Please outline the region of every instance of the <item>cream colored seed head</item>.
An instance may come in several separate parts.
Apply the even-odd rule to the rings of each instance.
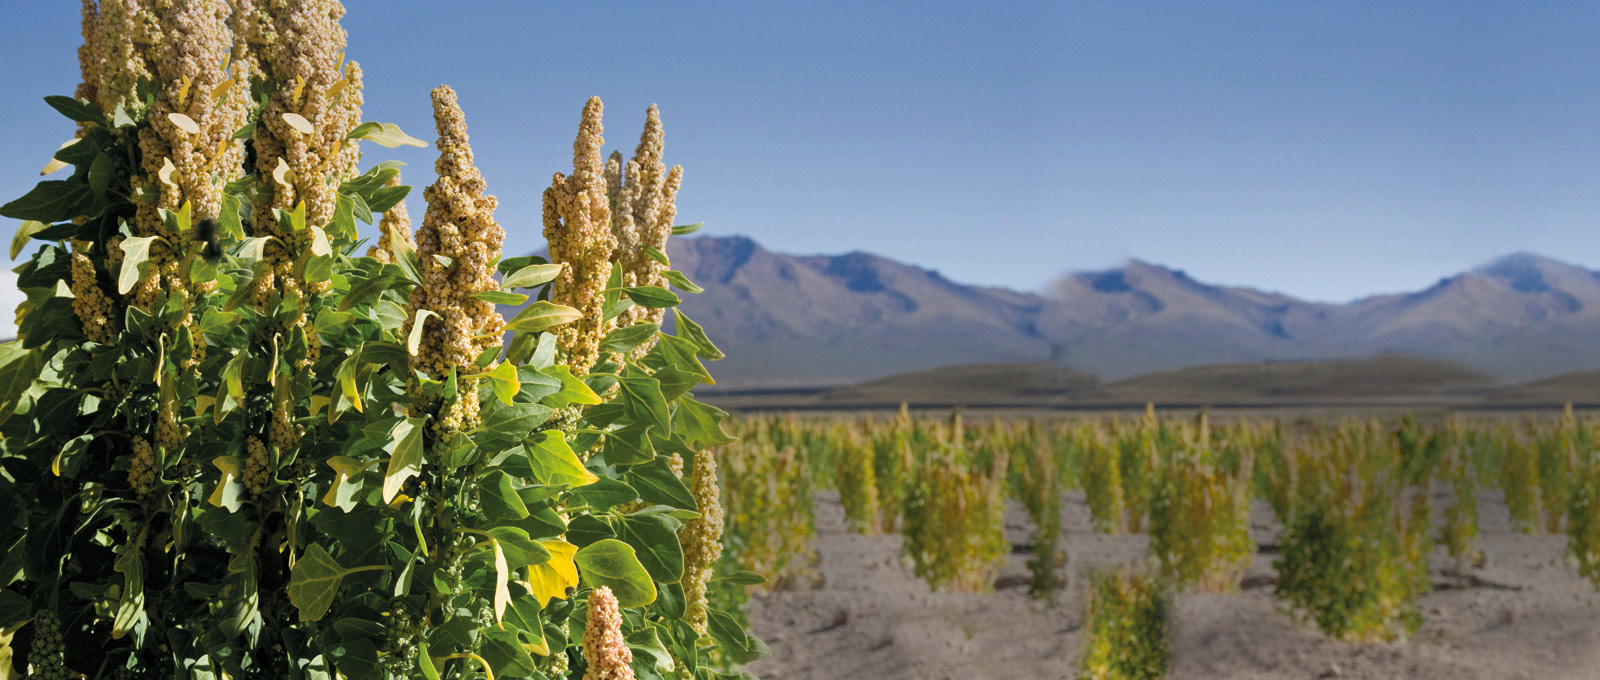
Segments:
[[[633,158],[627,162],[622,188],[618,193],[618,246],[614,261],[625,270],[625,284],[631,286],[666,286],[661,264],[650,256],[649,249],[664,252],[676,213],[674,202],[682,177],[681,165],[668,171],[664,163],[664,131],[657,107],[653,105],[647,110],[647,119]],[[634,307],[623,312],[617,320],[618,327],[638,323],[661,323],[666,309]],[[655,343],[651,340],[637,349],[637,355],[647,352]]]
[[[102,344],[109,344],[114,341],[117,330],[115,323],[115,305],[100,287],[93,263],[85,253],[89,243],[74,240],[71,258],[71,281],[70,288],[74,296],[73,303],[74,312],[82,325],[85,336],[91,341]]]
[[[146,51],[150,44],[150,25],[153,21],[148,14],[145,0],[101,0],[99,12],[100,20],[97,63],[101,73],[95,78],[97,102],[103,110],[109,113],[122,105],[134,118],[142,113],[143,106],[138,94],[139,84],[151,80],[153,68],[149,61],[152,56]]]
[[[75,93],[76,98],[95,104],[99,104],[99,92],[102,73],[100,60],[102,56],[101,29],[101,19],[94,0],[81,0],[81,30],[84,43],[78,50],[80,64],[81,82]],[[85,124],[79,123],[80,137]]]
[[[724,518],[717,479],[717,464],[715,456],[710,450],[695,453],[691,493],[695,498],[700,517],[686,521],[680,533],[680,539],[684,552],[685,578],[684,582],[685,598],[688,604],[686,620],[698,633],[705,634],[707,622],[706,584],[712,574],[712,567],[721,555]]]
[[[139,496],[143,496],[149,493],[155,483],[154,460],[154,451],[149,442],[142,437],[134,437],[132,441],[133,458],[130,464],[128,476],[129,484]]]
[[[604,332],[602,291],[611,275],[611,257],[617,241],[611,227],[611,212],[603,157],[601,153],[603,104],[594,96],[584,106],[578,135],[574,145],[574,170],[571,176],[556,174],[544,198],[544,223],[551,261],[567,265],[552,285],[551,301],[575,308],[584,315],[581,319],[565,326],[558,332],[558,344],[570,369],[576,374],[587,374],[598,357],[598,345]]]
[[[583,680],[632,680],[635,676],[631,669],[632,654],[624,640],[621,628],[622,620],[617,601],[609,587],[601,586],[592,592],[588,600],[588,611],[582,641],[583,654],[588,666]]]
[[[410,314],[402,332],[407,338],[420,310],[432,311],[438,318],[427,318],[414,364],[436,379],[445,379],[453,368],[470,365],[482,351],[500,345],[504,321],[493,304],[472,296],[499,288],[494,276],[505,233],[494,217],[497,199],[485,193],[486,183],[474,163],[464,117],[453,90],[443,85],[432,92],[438,140],[437,181],[423,192],[427,205],[422,226],[414,235],[423,282],[410,295]],[[440,262],[437,256],[448,258],[450,265]]]
[[[252,436],[247,439],[247,455],[242,481],[248,492],[253,496],[260,496],[264,491],[271,477],[269,469],[268,450],[266,445],[258,438]]]

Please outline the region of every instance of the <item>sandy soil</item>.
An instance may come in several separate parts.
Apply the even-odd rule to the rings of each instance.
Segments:
[[[1263,549],[1245,575],[1243,591],[1225,595],[1181,594],[1177,606],[1174,678],[1535,679],[1539,680],[1600,679],[1600,595],[1564,558],[1565,536],[1511,533],[1507,513],[1496,491],[1482,496],[1480,548],[1487,554],[1485,564],[1461,579],[1444,571],[1452,562],[1441,548],[1433,556],[1435,589],[1419,601],[1425,622],[1412,640],[1396,644],[1356,644],[1328,641],[1310,624],[1296,622],[1272,596],[1274,543],[1279,528],[1268,507],[1255,507],[1253,537]],[[1144,558],[1148,541],[1144,535],[1113,537],[1092,533],[1082,492],[1067,493],[1063,511],[1069,580],[1053,608],[1046,608],[1026,595],[1028,524],[1025,512],[1013,503],[1007,514],[1006,538],[1017,547],[998,577],[996,593],[985,595],[934,593],[899,560],[899,535],[865,536],[846,532],[836,492],[816,494],[819,586],[753,598],[750,609],[754,633],[770,644],[774,655],[749,669],[765,680],[865,678],[882,679],[1055,679],[1072,677],[1081,643],[1081,571],[1095,566],[1132,562]]]

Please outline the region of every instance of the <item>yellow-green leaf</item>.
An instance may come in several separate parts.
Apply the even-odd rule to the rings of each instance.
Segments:
[[[505,327],[508,331],[536,333],[581,319],[583,314],[574,308],[549,302],[541,299],[529,305],[517,314]]]
[[[200,133],[200,128],[196,122],[188,116],[182,113],[175,112],[168,115],[169,120],[177,127],[186,133],[192,135],[196,135]]]
[[[21,252],[25,249],[33,234],[47,227],[45,223],[32,220],[23,220],[20,225],[12,240],[10,248],[10,256],[14,261]]]
[[[157,236],[127,237],[121,244],[124,255],[118,281],[118,293],[126,295],[131,291],[141,278],[141,267],[147,262],[151,245]]]
[[[527,444],[527,454],[536,479],[540,484],[555,485],[565,484],[574,488],[588,485],[598,481],[598,477],[583,466],[566,441],[564,433],[558,430],[546,430],[535,435]]]
[[[436,313],[430,310],[420,309],[417,313],[407,340],[407,347],[409,355],[413,357],[417,356],[424,331],[426,321],[428,317],[439,317]]]
[[[352,138],[368,140],[388,148],[396,148],[402,145],[423,148],[427,147],[427,143],[404,133],[399,126],[392,123],[366,123],[356,130],[352,131]]]
[[[336,476],[335,480],[321,500],[326,505],[333,507],[339,507],[347,511],[353,509],[354,495],[358,489],[354,484],[348,484],[349,480],[364,471],[373,461],[364,462],[345,456],[332,456],[326,463],[335,471]]]
[[[487,374],[495,394],[504,404],[511,405],[521,386],[519,377],[515,366],[510,361],[502,362]]]
[[[426,418],[406,418],[397,423],[389,434],[390,441],[394,442],[393,449],[384,477],[382,497],[384,503],[389,503],[398,495],[401,488],[408,479],[419,474],[424,459],[423,440]]]
[[[617,598],[620,607],[629,608],[645,606],[655,601],[657,593],[654,583],[648,573],[638,559],[634,549],[624,542],[614,539],[602,539],[579,550],[574,558],[583,582],[593,587],[609,586]]]
[[[41,171],[39,175],[50,175],[69,165],[69,164],[53,157]],[[65,149],[79,141],[78,137],[61,144],[57,153],[61,150]],[[15,260],[15,254],[11,257]]]
[[[310,135],[315,133],[315,128],[308,120],[301,115],[296,113],[288,112],[282,115],[283,121],[296,131],[305,135]]]
[[[551,559],[542,564],[528,568],[526,585],[532,596],[538,600],[541,607],[546,606],[552,599],[565,599],[567,590],[578,585],[579,579],[574,557],[578,549],[575,545],[562,540],[550,539],[539,542],[551,555]]]
[[[232,456],[220,456],[212,460],[213,465],[221,471],[221,477],[215,489],[207,500],[210,505],[217,507],[223,507],[237,511],[242,484],[238,481],[242,472],[243,464],[239,458]]]

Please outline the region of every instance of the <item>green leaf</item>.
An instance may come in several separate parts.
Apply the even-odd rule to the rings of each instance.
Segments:
[[[662,276],[674,286],[689,293],[697,294],[703,292],[703,289],[691,281],[681,272],[674,270],[667,270],[662,272]]]
[[[312,543],[294,564],[288,586],[288,595],[291,602],[299,611],[301,621],[316,621],[323,617],[333,602],[342,578],[351,572],[342,567],[320,544]]]
[[[570,405],[596,405],[602,403],[599,395],[582,380],[571,374],[569,367],[562,365],[548,367],[543,372],[561,381],[561,391],[547,398],[544,402],[554,408],[563,408]]]
[[[483,656],[485,660],[494,671],[494,677],[522,678],[535,676],[538,668],[531,654],[523,647],[515,632],[495,629],[491,629],[486,632],[487,641],[483,649]]]
[[[664,457],[659,457],[650,462],[629,467],[625,473],[624,477],[630,485],[637,490],[640,499],[648,503],[662,505],[691,510],[699,510],[698,505],[683,480],[673,474]]]
[[[509,475],[497,470],[488,473],[480,479],[479,494],[481,509],[485,516],[492,520],[513,520],[525,518],[529,515],[528,509],[520,497]]]
[[[553,412],[550,407],[535,403],[517,403],[507,404],[497,399],[483,405],[483,421],[473,436],[484,446],[509,445],[522,440],[550,418]]]
[[[638,492],[624,482],[608,477],[599,477],[596,482],[573,491],[572,496],[577,500],[578,504],[587,505],[599,510],[606,510],[618,505],[631,502],[639,498]]]
[[[706,335],[702,327],[684,314],[681,308],[673,308],[676,322],[676,335],[689,341],[697,347],[697,355],[703,359],[714,360],[725,358],[723,352],[714,345]]]
[[[656,588],[647,571],[640,562],[633,547],[617,539],[603,539],[580,549],[574,558],[583,582],[592,587],[609,586],[622,608],[631,608],[649,605],[656,597]]]
[[[426,419],[421,417],[405,419],[395,423],[389,434],[390,441],[394,442],[393,449],[384,477],[382,495],[385,504],[393,501],[406,481],[410,478],[419,474],[424,460],[423,448]]]
[[[118,293],[125,295],[129,293],[141,278],[141,266],[148,262],[150,245],[158,236],[125,238],[121,244],[124,255],[118,281]]]
[[[620,380],[624,407],[632,418],[636,421],[654,426],[663,437],[670,428],[667,404],[661,391],[660,383],[652,377],[624,375]]]
[[[725,583],[735,586],[747,586],[763,584],[767,582],[766,578],[757,573],[749,571],[737,571],[729,574],[711,579],[711,582]]]
[[[650,308],[661,308],[674,307],[681,302],[680,298],[669,290],[655,286],[626,287],[623,291],[631,301],[639,305]]]
[[[507,323],[505,329],[511,331],[535,333],[576,321],[584,316],[581,312],[570,307],[541,300],[533,303],[522,309],[512,320]]]
[[[539,433],[529,440],[526,451],[536,481],[541,484],[580,487],[596,482],[599,478],[584,467],[566,441],[564,433],[557,430],[547,430]]]
[[[719,610],[711,609],[708,612],[708,629],[711,634],[720,644],[720,648],[735,663],[746,664],[770,655],[770,651],[764,643],[748,635],[732,616]]]
[[[99,199],[88,184],[80,181],[62,180],[49,180],[40,182],[25,195],[0,207],[0,216],[23,220],[32,220],[49,223],[68,220],[81,216],[93,214]]]
[[[103,113],[93,105],[70,97],[57,95],[44,97],[44,101],[53,108],[75,122],[106,124],[106,120]]]
[[[684,396],[678,400],[674,421],[676,432],[683,437],[686,443],[693,448],[705,448],[717,446],[735,441],[723,428],[723,423],[727,417],[727,413],[718,408],[697,401],[690,397]]]
[[[529,299],[527,295],[502,291],[485,291],[474,293],[472,297],[498,305],[509,305],[514,306],[526,303]]]
[[[498,526],[486,531],[505,551],[505,558],[510,568],[519,569],[544,564],[552,558],[551,554],[541,543],[530,538],[525,530],[512,526]]]
[[[502,282],[502,287],[508,290],[518,288],[534,288],[554,280],[560,273],[565,265],[558,263],[553,264],[533,264],[525,266],[506,276]]]
[[[680,523],[666,516],[655,513],[639,513],[623,516],[617,528],[618,537],[635,548],[638,559],[654,581],[665,583],[677,583],[683,575],[683,553],[676,533]]]
[[[40,374],[46,361],[42,352],[25,349],[20,341],[0,344],[0,423],[2,423],[15,411],[20,400]]]
[[[351,131],[348,138],[353,139],[365,139],[388,148],[395,148],[404,145],[422,148],[427,148],[427,143],[404,133],[399,126],[392,123],[382,123],[368,122],[360,125]]]
[[[607,334],[600,344],[599,348],[602,353],[615,352],[619,353],[631,351],[651,338],[659,331],[659,325],[651,323],[640,323],[616,329]]]
[[[694,233],[700,230],[705,223],[701,222],[684,225],[674,225],[671,230],[671,235],[686,235]]]

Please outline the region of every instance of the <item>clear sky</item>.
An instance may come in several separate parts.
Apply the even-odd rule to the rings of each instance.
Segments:
[[[539,247],[539,196],[553,171],[567,170],[580,107],[590,94],[605,99],[608,145],[632,150],[647,104],[659,102],[666,125],[668,162],[686,166],[679,221],[705,221],[707,234],[748,234],[772,249],[802,254],[868,250],[940,271],[955,280],[1038,290],[1063,271],[1110,267],[1131,256],[1184,269],[1196,278],[1339,302],[1372,293],[1414,289],[1500,255],[1525,250],[1600,268],[1600,8],[1595,3],[1341,2],[615,2],[348,0],[349,55],[365,67],[368,120],[390,121],[431,142],[428,89],[445,82],[459,91],[477,154],[514,252]],[[15,3],[0,26],[1,195],[20,195],[71,127],[39,101],[47,94],[70,94],[76,84],[77,2]],[[408,184],[431,182],[431,150],[369,148],[368,158],[406,160]],[[410,203],[420,218],[420,189]]]

